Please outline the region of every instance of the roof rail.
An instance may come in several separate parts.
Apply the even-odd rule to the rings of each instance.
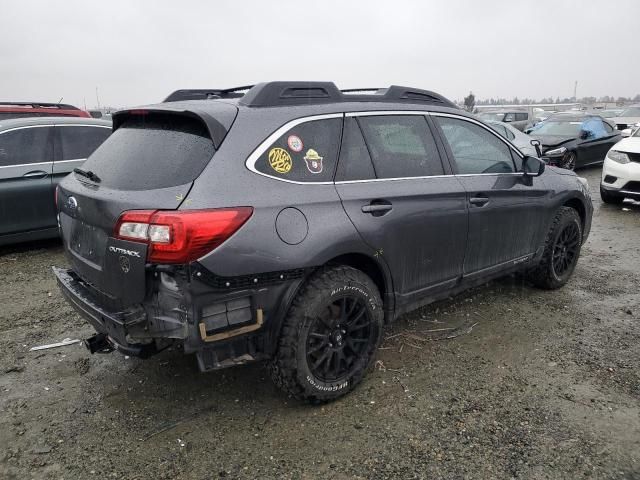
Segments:
[[[368,88],[339,90],[333,82],[305,82],[277,81],[257,84],[246,93],[239,102],[243,105],[253,107],[261,107],[350,102],[363,102],[424,103],[441,105],[454,108],[458,108],[455,104],[439,94],[430,91],[394,85],[387,88]],[[365,92],[375,92],[367,94]]]
[[[0,106],[29,106],[33,108],[38,108],[42,107],[51,108],[55,107],[56,108],[72,110],[79,110],[79,108],[69,104],[54,103],[38,102],[22,102],[16,101],[18,102],[0,102]]]
[[[178,90],[170,94],[163,102],[171,102],[187,100],[201,100],[227,98],[237,98],[245,96],[242,92],[250,90],[254,85],[249,85],[247,86],[243,86],[225,89],[184,89]]]
[[[444,97],[434,92],[415,88],[393,85],[387,88],[359,88],[339,90],[333,82],[303,81],[275,81],[257,84],[253,86],[245,86],[226,89],[188,89],[178,90],[169,95],[163,102],[170,102],[186,100],[198,100],[232,98],[240,98],[239,103],[246,106],[253,107],[288,106],[329,103],[352,102],[385,102],[422,104],[426,103],[458,108],[455,104]]]

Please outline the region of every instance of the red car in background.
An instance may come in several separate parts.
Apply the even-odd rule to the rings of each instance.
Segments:
[[[68,104],[35,102],[0,102],[0,120],[14,118],[50,116],[91,117],[89,113],[74,106]]]

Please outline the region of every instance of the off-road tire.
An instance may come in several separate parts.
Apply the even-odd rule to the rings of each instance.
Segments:
[[[334,400],[350,392],[362,379],[370,365],[381,340],[383,327],[383,307],[379,291],[373,281],[363,272],[347,266],[336,266],[324,268],[314,273],[306,282],[297,294],[286,317],[280,334],[277,352],[270,364],[270,372],[274,383],[286,393],[297,399],[316,404]],[[346,296],[355,299],[365,309],[364,314],[369,316],[369,336],[363,347],[362,356],[350,365],[354,370],[349,377],[336,382],[327,382],[314,375],[307,359],[307,347],[313,326],[324,310]]]
[[[582,225],[580,217],[578,213],[575,209],[568,207],[561,207],[557,212],[552,222],[546,237],[543,255],[538,265],[528,272],[528,277],[531,282],[539,288],[550,289],[556,289],[565,285],[571,276],[579,259],[582,241]],[[578,236],[577,248],[574,259],[567,269],[560,274],[556,273],[553,260],[554,250],[562,233],[568,228],[573,228],[572,225],[577,228]]]
[[[608,204],[619,205],[623,203],[624,197],[615,193],[611,193],[601,187],[600,188],[600,196],[603,202]]]

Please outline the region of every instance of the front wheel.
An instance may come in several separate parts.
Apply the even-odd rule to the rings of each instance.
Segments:
[[[582,224],[579,216],[575,209],[568,207],[560,207],[554,218],[546,238],[543,255],[539,263],[529,274],[529,278],[536,286],[547,289],[557,289],[567,283],[575,268],[581,251],[582,235]]]
[[[316,403],[333,400],[346,394],[360,382],[371,362],[381,339],[383,324],[383,312],[380,294],[372,280],[361,271],[344,265],[318,271],[308,280],[294,300],[283,326],[276,355],[271,364],[271,374],[276,385],[295,398]]]
[[[576,153],[571,151],[569,151],[564,154],[560,167],[566,169],[571,170],[575,170],[577,157]]]

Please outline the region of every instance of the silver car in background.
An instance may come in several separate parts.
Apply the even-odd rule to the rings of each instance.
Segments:
[[[488,121],[487,124],[502,136],[507,139],[519,149],[523,154],[535,157],[540,157],[540,152],[535,148],[535,144],[540,142],[507,123],[501,122]]]

